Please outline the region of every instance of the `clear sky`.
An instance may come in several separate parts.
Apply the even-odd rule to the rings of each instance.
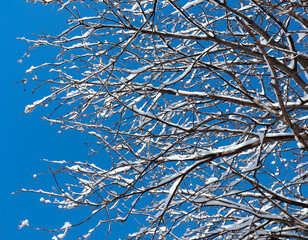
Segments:
[[[40,195],[26,193],[14,195],[10,194],[21,188],[39,188],[52,182],[51,178],[34,179],[32,174],[48,171],[48,164],[40,160],[45,158],[53,160],[86,160],[90,158],[88,154],[89,150],[84,143],[88,141],[85,136],[77,133],[67,132],[61,134],[57,133],[57,126],[51,126],[46,122],[41,120],[45,109],[38,109],[29,115],[22,114],[26,105],[31,103],[40,96],[31,94],[31,88],[22,86],[21,80],[25,78],[24,71],[39,61],[39,52],[34,52],[30,58],[26,58],[22,64],[16,63],[27,49],[27,43],[15,39],[20,36],[31,37],[33,33],[45,32],[50,33],[60,32],[65,21],[63,16],[50,7],[43,6],[39,3],[27,3],[23,0],[9,0],[0,2],[0,24],[1,28],[0,49],[1,55],[0,59],[1,81],[1,124],[2,128],[1,139],[1,168],[0,181],[1,185],[0,204],[0,240],[21,240],[25,239],[38,240],[51,239],[52,236],[26,228],[20,230],[16,227],[20,224],[20,220],[29,219],[30,225],[50,227],[61,227],[65,221],[74,218],[74,213],[68,217],[67,212],[58,210],[51,206],[45,205],[39,201]],[[68,239],[74,239],[78,236],[87,232],[79,232],[74,235],[68,236]]]

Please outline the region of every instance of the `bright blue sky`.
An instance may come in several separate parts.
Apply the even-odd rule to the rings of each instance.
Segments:
[[[31,57],[24,60],[22,64],[16,62],[27,49],[26,43],[15,38],[24,36],[31,37],[32,33],[38,33],[42,31],[50,33],[58,32],[62,30],[63,17],[50,7],[43,6],[39,3],[27,3],[23,0],[1,1],[0,10],[0,24],[1,28],[0,49],[1,55],[0,59],[1,79],[1,124],[2,128],[1,141],[1,160],[2,164],[0,178],[1,183],[0,214],[0,239],[7,240],[29,239],[34,240],[51,239],[50,235],[25,228],[21,230],[16,229],[20,220],[29,219],[30,225],[38,226],[61,227],[68,217],[65,212],[57,211],[52,207],[39,202],[40,195],[26,194],[10,195],[21,187],[30,188],[39,188],[44,182],[33,179],[32,174],[47,171],[48,164],[40,160],[45,158],[56,160],[86,160],[90,158],[87,154],[89,149],[85,145],[86,140],[84,135],[69,132],[58,134],[56,126],[50,126],[47,122],[41,121],[43,109],[35,110],[32,114],[22,115],[25,106],[33,102],[38,96],[31,96],[31,88],[25,88],[20,82],[25,76],[24,71],[39,61],[39,55],[34,53]],[[76,239],[73,235],[67,239]],[[84,234],[87,232],[78,232],[77,234]],[[49,224],[52,222],[57,224]]]

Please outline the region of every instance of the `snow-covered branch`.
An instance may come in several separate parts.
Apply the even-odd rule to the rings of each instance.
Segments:
[[[109,153],[111,164],[78,161],[72,162],[61,162],[51,161],[54,167],[50,171],[56,185],[50,190],[21,189],[21,192],[34,192],[40,194],[42,203],[54,204],[60,208],[68,209],[84,207],[89,213],[80,220],[58,229],[43,230],[53,232],[60,231],[61,240],[69,233],[69,229],[88,224],[90,229],[82,237],[89,239],[93,231],[102,228],[108,233],[113,223],[138,221],[137,227],[127,237],[133,239],[247,239],[308,239],[307,178],[308,102],[307,3],[301,0],[287,1],[240,0],[235,1],[202,0],[180,1],[162,0],[124,1],[120,0],[108,1],[84,0],[52,1],[42,0],[37,2],[57,5],[60,12],[64,11],[71,15],[63,30],[56,35],[42,35],[35,39],[24,39],[30,46],[29,51],[45,46],[55,49],[55,56],[43,55],[41,65],[30,67],[26,72],[29,78],[23,82],[46,95],[26,106],[25,113],[29,113],[44,105],[50,109],[50,114],[42,118],[50,123],[59,125],[63,130],[76,130],[92,136],[96,141],[91,151],[98,154]],[[19,227],[29,226],[30,221],[24,220]]]

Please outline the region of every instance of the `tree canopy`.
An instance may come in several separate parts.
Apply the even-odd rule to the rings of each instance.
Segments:
[[[50,114],[44,117],[46,121],[60,125],[63,130],[75,130],[94,136],[97,142],[92,147],[93,153],[108,151],[111,160],[102,159],[101,163],[57,161],[51,170],[55,180],[55,187],[52,191],[25,189],[20,190],[44,194],[44,200],[66,209],[86,207],[89,214],[83,221],[100,218],[87,233],[80,233],[82,239],[89,239],[93,230],[101,226],[136,218],[136,227],[127,238],[138,239],[308,239],[308,168],[307,156],[308,144],[308,50],[307,46],[308,26],[308,3],[304,0],[233,0],[129,0],[31,0],[45,4],[52,4],[69,16],[65,29],[56,35],[41,34],[34,39],[24,39],[30,46],[29,50],[46,47],[52,49],[54,56],[42,56],[42,64],[29,68],[27,83],[45,96],[26,107],[25,113],[29,113],[39,106],[48,106]],[[80,222],[64,224],[63,228],[46,231],[57,232],[53,239],[64,238],[70,228],[79,226]],[[110,168],[106,166],[106,161],[111,163]]]

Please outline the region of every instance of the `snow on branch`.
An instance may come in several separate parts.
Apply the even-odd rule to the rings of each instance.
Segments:
[[[27,87],[33,88],[38,100],[26,106],[25,113],[29,113],[43,105],[49,113],[42,119],[61,127],[61,131],[75,130],[90,135],[92,140],[91,151],[102,160],[48,161],[52,167],[48,171],[55,181],[51,190],[24,188],[19,191],[37,193],[42,203],[54,205],[61,209],[81,209],[87,213],[57,229],[38,228],[54,234],[54,239],[69,238],[70,230],[84,224],[88,229],[79,235],[89,240],[94,232],[108,232],[113,239],[113,225],[131,223],[136,227],[124,236],[133,239],[308,239],[307,183],[308,99],[308,63],[306,38],[308,26],[307,17],[308,7],[305,1],[267,1],[259,0],[223,1],[213,0],[167,1],[145,0],[141,1],[49,0],[32,1],[44,4],[56,4],[59,11],[68,13],[70,17],[59,33],[52,36],[43,34],[34,39],[23,39],[30,45],[26,57],[33,50],[42,51],[41,63],[27,69]],[[46,54],[41,46],[54,49],[54,55]],[[19,227],[30,225],[26,219]],[[36,174],[36,182],[42,174]]]

